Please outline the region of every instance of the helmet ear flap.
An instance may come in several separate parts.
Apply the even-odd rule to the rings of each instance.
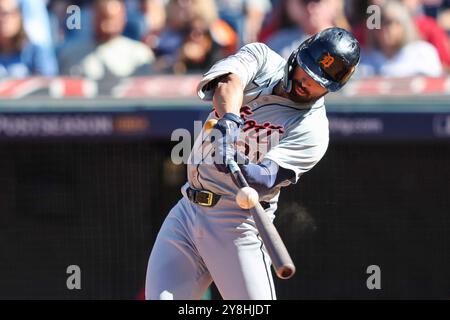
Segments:
[[[286,64],[284,73],[283,82],[283,87],[285,91],[285,92],[289,93],[292,89],[292,76],[295,68],[296,62],[296,58],[298,50],[297,48],[295,51],[293,51],[288,60]]]

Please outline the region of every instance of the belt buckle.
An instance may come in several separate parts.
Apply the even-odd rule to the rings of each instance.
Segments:
[[[196,196],[196,200],[197,204],[202,205],[200,206],[205,206],[209,207],[212,205],[213,201],[213,194],[211,191],[201,190],[200,192],[199,190]],[[207,197],[206,201],[199,200],[198,197],[199,194],[206,194],[207,196]]]

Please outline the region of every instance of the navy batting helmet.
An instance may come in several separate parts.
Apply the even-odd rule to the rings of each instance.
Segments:
[[[334,27],[323,30],[305,41],[292,53],[287,62],[283,82],[285,91],[290,92],[292,88],[292,78],[296,64],[301,66],[307,74],[329,91],[333,92],[338,90],[344,86],[354,72],[360,60],[360,47],[358,42],[352,34],[341,28]]]

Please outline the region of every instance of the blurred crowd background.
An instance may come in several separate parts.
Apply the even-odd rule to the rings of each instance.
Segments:
[[[327,27],[338,26],[351,31],[356,35],[363,48],[362,60],[356,77],[384,76],[389,77],[405,77],[419,75],[434,77],[445,75],[450,69],[450,0],[168,0],[0,0],[0,78],[17,78],[35,75],[52,76],[58,75],[87,77],[96,80],[158,74],[177,74],[202,73],[216,61],[234,52],[243,45],[256,41],[263,42],[286,58],[306,38]],[[377,5],[376,9],[368,9],[372,5]]]

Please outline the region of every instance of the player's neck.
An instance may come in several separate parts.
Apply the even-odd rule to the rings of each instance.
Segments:
[[[275,84],[275,86],[272,93],[275,95],[285,98],[289,99],[289,97],[288,93],[284,90],[283,85],[281,79],[276,86]]]

